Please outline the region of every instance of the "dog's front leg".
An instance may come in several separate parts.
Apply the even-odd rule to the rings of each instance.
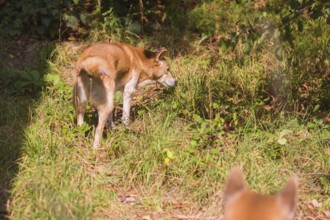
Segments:
[[[130,127],[129,126],[130,111],[132,98],[134,92],[137,86],[139,75],[139,73],[134,70],[132,72],[132,77],[129,82],[125,85],[123,92],[123,110],[122,121],[126,128]]]
[[[132,97],[134,90],[128,89],[125,88],[125,89],[123,93],[123,111],[122,120],[125,127],[128,128],[129,126],[130,111],[131,105]]]

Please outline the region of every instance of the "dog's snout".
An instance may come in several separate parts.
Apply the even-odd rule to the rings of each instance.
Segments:
[[[165,86],[166,87],[175,87],[177,84],[177,80],[170,74],[165,74],[156,81],[158,82]]]
[[[172,87],[176,87],[177,85],[177,81],[174,77],[172,78],[168,81],[168,86]]]

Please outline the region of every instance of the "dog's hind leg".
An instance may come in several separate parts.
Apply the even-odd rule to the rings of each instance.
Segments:
[[[80,126],[83,124],[84,120],[84,116],[86,109],[86,104],[89,100],[90,92],[90,77],[84,72],[83,72],[76,76],[76,81],[73,90],[73,98],[75,110],[77,118],[77,125]]]
[[[106,80],[103,80],[102,85],[102,89],[98,91],[98,94],[95,94],[95,99],[93,94],[92,94],[92,98],[95,103],[97,107],[98,113],[98,124],[95,133],[93,148],[96,149],[100,146],[101,141],[104,128],[106,122],[109,116],[113,113],[114,105],[114,100],[115,86],[114,82],[110,79]],[[93,90],[92,93],[94,92],[96,90]]]
[[[116,127],[114,120],[114,111],[112,111],[109,115],[108,119],[107,120],[107,124],[106,122],[107,125],[106,126],[111,129],[115,129]]]

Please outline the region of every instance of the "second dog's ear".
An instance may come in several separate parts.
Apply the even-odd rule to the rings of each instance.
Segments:
[[[165,51],[166,53],[167,49],[163,47],[160,48],[156,51],[155,60],[157,62],[160,60],[164,59]]]
[[[234,196],[238,193],[243,191],[247,189],[246,183],[242,172],[239,167],[236,167],[232,169],[228,177],[228,179],[226,185],[224,195],[224,204],[226,205],[231,199]]]
[[[298,200],[298,180],[296,177],[292,177],[288,182],[286,185],[277,195],[278,200],[283,208],[285,216],[289,219],[292,219],[294,215]]]

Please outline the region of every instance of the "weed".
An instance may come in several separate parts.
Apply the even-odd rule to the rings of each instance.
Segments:
[[[9,214],[12,219],[147,219],[151,216],[173,219],[195,215],[191,218],[219,218],[222,214],[221,200],[225,179],[229,170],[234,166],[242,167],[252,190],[267,193],[277,192],[291,175],[297,174],[300,179],[300,208],[297,216],[307,216],[305,201],[316,200],[321,204],[320,213],[329,208],[329,180],[330,140],[329,125],[320,113],[326,104],[321,102],[325,97],[317,99],[312,91],[324,90],[324,82],[311,81],[302,88],[293,83],[302,78],[296,78],[301,60],[312,60],[304,50],[312,50],[313,44],[306,45],[308,39],[300,36],[305,43],[295,48],[302,54],[295,62],[297,66],[289,66],[287,60],[279,61],[273,51],[260,48],[238,56],[209,48],[213,45],[203,45],[199,36],[194,36],[189,45],[196,49],[191,53],[178,53],[180,47],[168,47],[170,56],[168,58],[172,71],[178,80],[178,87],[174,90],[161,89],[162,93],[155,95],[156,88],[145,93],[157,98],[136,98],[132,111],[134,115],[130,130],[125,130],[119,122],[116,129],[107,131],[102,144],[103,148],[95,152],[90,148],[96,123],[93,107],[88,107],[86,124],[76,128],[72,100],[72,81],[76,59],[84,45],[72,44],[57,44],[45,68],[30,76],[31,72],[25,72],[20,82],[15,82],[24,90],[42,86],[37,100],[7,97],[1,104],[1,128],[5,131],[1,138],[1,154],[2,171],[6,179],[7,189],[11,188],[8,206]],[[199,12],[208,5],[207,1],[190,14],[199,22],[203,22]],[[295,109],[284,107],[293,104],[295,95],[305,95],[298,104],[299,108]],[[120,115],[121,98],[116,95],[116,116]],[[238,54],[244,47],[238,40],[236,48]],[[170,36],[167,40],[171,45],[179,44]],[[316,73],[316,66],[306,63],[312,72]],[[204,27],[207,31],[214,26],[212,22]],[[105,23],[103,28],[108,29],[113,23]],[[151,44],[148,38],[140,44]],[[300,103],[307,106],[303,112]],[[17,132],[22,136],[17,142]],[[111,10],[106,16],[112,17]]]

